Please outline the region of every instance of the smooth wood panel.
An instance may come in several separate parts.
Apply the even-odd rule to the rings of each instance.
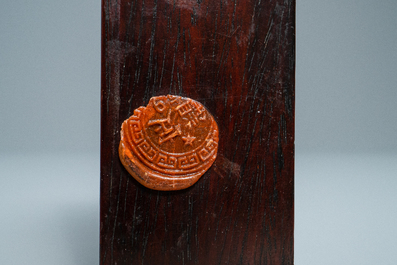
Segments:
[[[196,0],[102,0],[102,75],[101,172],[101,242],[100,263],[107,264],[293,264],[294,156],[294,128],[295,0],[254,1]],[[146,105],[151,97],[168,94],[185,96],[201,102],[213,115],[219,126],[219,141],[218,156],[214,164],[195,185],[185,190],[171,192],[155,191],[145,188],[133,179],[123,167],[118,156],[121,123],[130,116],[135,108]]]

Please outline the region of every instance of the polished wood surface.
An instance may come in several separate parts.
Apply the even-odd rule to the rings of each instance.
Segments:
[[[294,112],[295,92],[294,88],[295,50],[295,0],[255,1],[191,0],[102,0],[102,66],[101,153],[101,264],[293,264],[294,158]],[[213,116],[219,127],[218,155],[213,165],[192,187],[178,191],[155,191],[144,187],[131,177],[120,161],[118,153],[121,124],[140,106],[146,106],[151,97],[168,94],[187,97],[202,103]]]

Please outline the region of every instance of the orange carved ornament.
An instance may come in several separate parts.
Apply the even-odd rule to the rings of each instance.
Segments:
[[[122,163],[129,173],[139,182],[146,187],[156,190],[178,190],[190,187],[211,167],[216,158],[218,147],[218,127],[213,117],[203,105],[191,99],[178,96],[169,95],[165,96],[152,97],[146,107],[140,107],[134,111],[134,115],[123,122],[121,129],[121,139],[119,149],[119,155]]]

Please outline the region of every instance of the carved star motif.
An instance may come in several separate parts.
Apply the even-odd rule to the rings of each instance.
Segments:
[[[192,135],[191,137],[189,133],[186,137],[182,137],[182,139],[185,143],[185,145],[191,145],[192,147],[193,141],[197,138],[193,136]]]

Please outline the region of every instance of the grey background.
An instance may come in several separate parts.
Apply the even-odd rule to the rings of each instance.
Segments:
[[[396,130],[397,126],[397,73],[397,1],[391,0],[297,0],[296,125],[296,187],[295,260],[297,264],[397,264],[397,230],[396,226],[397,150]],[[0,11],[0,164],[0,264],[99,264],[99,162],[100,82],[100,1],[15,0],[2,1]]]
[[[397,147],[396,133],[397,129],[397,73],[397,0],[336,0],[330,1],[298,0],[297,7],[296,108],[296,144],[297,152],[304,151],[366,152],[387,151],[394,152]]]

